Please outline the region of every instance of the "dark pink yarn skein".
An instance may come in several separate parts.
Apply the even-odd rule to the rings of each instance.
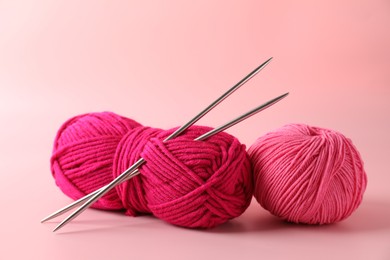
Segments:
[[[352,214],[360,204],[367,184],[367,178],[360,155],[352,141],[340,133],[332,130],[300,124],[290,124],[266,134],[258,139],[250,148],[248,152],[253,166],[255,191],[254,195],[261,206],[276,216],[291,222],[310,224],[327,224],[343,220]]]
[[[110,112],[104,112],[100,113],[93,113],[76,116],[66,121],[58,131],[54,143],[53,151],[51,159],[51,171],[58,187],[69,197],[76,200],[112,181],[112,165],[115,152],[119,143],[124,135],[131,130],[142,125],[133,120],[120,116]],[[91,206],[98,209],[113,210],[123,209],[123,207],[115,190],[112,190]]]
[[[253,188],[250,162],[244,146],[234,137],[226,133],[220,133],[203,141],[193,141],[196,137],[211,129],[207,127],[193,126],[181,135],[167,142],[162,142],[174,129],[167,131],[143,126],[130,119],[123,118],[112,113],[95,113],[76,117],[68,121],[60,130],[56,139],[52,159],[52,171],[57,184],[70,198],[77,199],[85,194],[102,186],[120,174],[142,156],[147,162],[139,168],[141,174],[118,186],[94,205],[98,209],[125,209],[127,214],[133,216],[144,213],[153,215],[175,225],[193,228],[210,228],[223,223],[242,214],[250,204]]]

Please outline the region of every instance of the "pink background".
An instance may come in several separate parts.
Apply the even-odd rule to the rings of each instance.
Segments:
[[[389,0],[304,1],[226,1],[144,1],[0,1],[0,121],[1,241],[0,259],[296,259],[390,259],[390,173],[389,169],[390,129],[390,4]],[[291,95],[275,106],[228,130],[249,146],[262,134],[288,123],[304,123],[338,130],[351,138],[362,154],[369,181],[363,204],[350,218],[337,224],[325,226],[307,226],[287,224],[273,217],[253,201],[249,209],[240,217],[210,231],[189,230],[170,225],[152,217],[130,218],[118,213],[89,210],[57,234],[50,232],[62,218],[45,224],[39,224],[40,218],[71,202],[55,185],[50,173],[49,162],[54,136],[61,123],[71,116],[92,111],[112,111],[132,118],[145,125],[168,128],[184,123],[271,55],[275,59],[260,74],[198,123],[204,125],[217,126],[269,99],[288,91]]]

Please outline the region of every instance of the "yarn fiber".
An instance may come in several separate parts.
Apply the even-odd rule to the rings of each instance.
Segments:
[[[112,165],[117,147],[123,136],[128,132],[142,125],[135,121],[109,112],[93,113],[80,115],[69,119],[60,127],[55,138],[52,156],[51,157],[51,171],[57,186],[61,189],[63,193],[75,200],[84,196],[107,184],[113,180],[112,175],[113,168]],[[93,208],[109,210],[118,210],[123,208],[119,198],[115,190],[112,190],[92,205]]]
[[[133,120],[109,112],[80,115],[69,120],[59,130],[55,141],[51,163],[52,174],[61,190],[72,199],[77,199],[105,185],[129,167],[141,157],[147,161],[139,168],[141,174],[119,185],[92,206],[101,209],[112,210],[125,209],[127,215],[151,214],[174,225],[193,228],[210,228],[223,223],[242,214],[250,204],[253,190],[250,161],[244,145],[234,137],[226,133],[219,133],[202,142],[192,140],[211,129],[209,127],[199,126],[192,126],[179,136],[166,142],[162,141],[176,129],[165,130],[143,126]]]
[[[343,220],[352,214],[360,204],[367,184],[367,177],[363,167],[363,162],[358,151],[350,139],[338,132],[332,130],[300,124],[290,124],[270,132],[259,138],[248,150],[253,168],[254,180],[254,196],[261,206],[274,215],[290,222],[312,224],[327,224]]]

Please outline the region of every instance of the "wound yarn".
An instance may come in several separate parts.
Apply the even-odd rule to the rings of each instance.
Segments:
[[[69,197],[76,200],[90,193],[112,181],[112,165],[117,147],[123,136],[128,132],[142,125],[135,121],[110,112],[103,112],[101,113],[92,113],[76,116],[66,121],[59,129],[55,138],[53,150],[51,158],[51,171],[58,187]],[[115,190],[112,190],[105,195],[92,205],[93,208],[109,210],[118,210],[123,208],[119,198]]]
[[[124,171],[141,157],[147,161],[139,169],[141,174],[119,185],[95,203],[92,207],[108,210],[126,209],[126,215],[151,214],[174,225],[193,228],[212,228],[242,214],[250,204],[253,191],[250,161],[244,145],[231,135],[221,132],[203,141],[192,140],[212,128],[201,126],[193,126],[174,139],[163,142],[175,129],[165,130],[143,126],[133,120],[109,112],[84,114],[68,120],[59,130],[55,140],[51,163],[52,174],[61,190],[72,199],[77,199],[105,185]]]
[[[290,222],[310,224],[327,224],[340,221],[351,215],[360,205],[367,183],[367,177],[363,166],[363,162],[359,153],[352,141],[339,132],[318,127],[314,127],[303,124],[289,124],[266,134],[258,139],[248,150],[253,168],[254,180],[254,196],[260,205],[274,215]]]

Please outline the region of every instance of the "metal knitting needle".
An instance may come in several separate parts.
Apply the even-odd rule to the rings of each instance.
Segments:
[[[279,101],[288,95],[290,93],[286,93],[277,97],[265,103],[234,119],[229,122],[202,135],[196,138],[197,141],[201,141],[218,133],[244,120],[265,109],[271,106]],[[84,210],[85,210],[88,205],[86,204],[89,202],[92,204],[107,192],[109,191],[108,187],[109,187],[111,183],[103,188],[105,189],[99,191],[95,196],[91,198],[77,210],[73,213],[56,227],[53,231],[54,232],[61,228],[63,226],[77,216]],[[141,173],[137,170],[132,170],[132,173],[124,177],[122,181],[127,180]],[[143,161],[140,165],[146,161],[141,158],[138,162],[142,159]],[[129,169],[138,164],[136,163]],[[112,183],[116,181],[114,180]]]
[[[106,185],[88,194],[81,198],[62,208],[58,210],[41,220],[41,224],[42,223],[61,215],[67,212],[76,207],[87,200],[92,197],[100,191],[104,189],[107,185]],[[140,171],[136,170],[126,178],[123,182],[126,181],[139,174],[139,172]]]
[[[231,121],[216,128],[196,138],[195,140],[203,140],[218,133],[227,129],[254,115],[259,112],[264,110],[269,107],[273,105],[285,97],[290,93],[288,92],[275,98],[255,108],[236,118]]]
[[[220,97],[213,102],[196,116],[187,123],[178,129],[164,140],[165,141],[169,140],[179,135],[189,127],[195,123],[206,114],[225,99],[230,95],[236,90],[243,85],[253,77],[265,67],[272,59],[272,57],[263,63],[242,79],[235,85]],[[101,188],[90,194],[57,211],[45,218],[40,221],[44,222],[62,214],[68,211],[73,208],[80,203],[85,201],[95,195],[99,193],[109,185]],[[130,168],[116,178],[122,178],[121,175],[126,175],[130,172],[139,167],[143,162],[136,162],[136,166],[131,169]],[[120,181],[117,182],[120,183]]]

